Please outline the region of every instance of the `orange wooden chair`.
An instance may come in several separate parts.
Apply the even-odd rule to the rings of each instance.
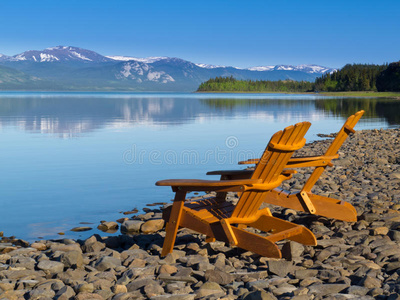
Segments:
[[[164,211],[163,218],[167,221],[165,238],[162,253],[163,257],[172,251],[175,241],[178,228],[185,227],[206,235],[208,241],[219,240],[264,256],[280,258],[282,254],[274,242],[284,239],[290,239],[306,245],[316,245],[316,240],[311,231],[304,227],[272,216],[268,208],[259,209],[264,199],[264,195],[280,185],[283,181],[289,179],[292,174],[283,171],[294,151],[304,146],[305,142],[304,136],[311,124],[307,122],[302,122],[278,132],[273,135],[263,155],[249,179],[229,180],[204,180],[176,179],[157,181],[156,186],[171,186],[176,195],[171,208]],[[184,203],[188,191],[216,191],[218,197]],[[223,196],[229,191],[241,192],[241,196],[236,205],[229,202]],[[246,227],[253,227],[262,231],[265,235],[260,235],[247,231]]]
[[[317,195],[312,193],[311,190],[327,166],[333,166],[332,161],[340,156],[336,154],[350,133],[354,133],[354,127],[362,116],[365,111],[361,110],[348,118],[323,156],[312,156],[291,158],[287,163],[286,168],[314,167],[314,170],[300,191],[293,193],[277,188],[263,194],[263,200],[264,202],[280,206],[340,220],[351,222],[357,221],[357,213],[354,207],[347,202],[327,197]],[[253,172],[252,170],[236,170],[232,171],[215,171],[206,173],[209,175],[220,175],[222,180],[234,180],[250,178]],[[250,160],[239,162],[239,164],[251,164],[258,163],[260,159],[250,159]],[[284,170],[284,172],[293,172],[290,170]]]

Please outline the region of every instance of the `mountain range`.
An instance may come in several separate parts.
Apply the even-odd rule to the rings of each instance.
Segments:
[[[220,76],[232,76],[237,79],[252,80],[298,80],[313,81],[322,74],[334,72],[335,69],[314,65],[301,65],[297,66],[287,65],[265,66],[242,68],[195,63],[178,58],[164,57],[152,57],[142,58],[122,56],[105,56],[90,50],[68,46],[58,46],[40,50],[31,50],[12,56],[0,55],[0,90],[53,90],[66,91],[70,90],[93,91],[195,91],[201,82]]]

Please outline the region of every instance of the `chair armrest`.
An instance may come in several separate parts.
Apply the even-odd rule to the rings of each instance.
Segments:
[[[331,160],[339,158],[339,154],[334,154],[336,155],[328,156],[311,156],[299,157],[291,158],[288,162],[286,166],[289,167],[294,168],[307,167],[328,166],[326,165],[332,166],[331,161]],[[250,160],[243,161],[239,161],[238,164],[257,164],[259,161],[259,159],[248,159]]]
[[[239,161],[238,164],[257,164],[259,161],[259,159],[249,159],[245,161]]]
[[[251,178],[252,174],[253,174],[254,170],[219,170],[217,171],[211,171],[206,173],[206,175],[219,175],[221,176],[221,180],[225,181],[226,180],[230,180],[247,179]],[[289,176],[289,175],[297,173],[297,171],[290,169],[285,169],[282,171],[282,175]]]
[[[242,175],[250,175],[252,174],[254,170],[219,170],[215,171],[211,171],[206,173],[206,175],[225,175],[229,176]]]
[[[163,180],[156,182],[156,186],[171,186],[174,191],[178,190],[187,191],[243,191],[244,187],[243,186],[257,184],[261,182],[257,179],[253,179],[231,180],[207,180],[185,179],[171,179],[167,180]]]

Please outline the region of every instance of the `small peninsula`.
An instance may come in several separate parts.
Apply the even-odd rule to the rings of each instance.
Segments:
[[[287,80],[272,81],[258,80],[238,80],[233,77],[216,77],[200,84],[196,92],[226,92],[230,93],[234,92],[255,93],[319,93],[332,96],[375,97],[400,98],[400,62],[396,62],[388,65],[349,64],[341,69],[331,73],[327,73],[316,79],[315,82]]]

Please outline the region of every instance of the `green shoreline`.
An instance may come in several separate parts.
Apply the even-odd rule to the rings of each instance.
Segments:
[[[217,93],[224,94],[231,93],[257,94],[295,94],[316,95],[331,96],[336,97],[334,96],[347,97],[356,97],[377,98],[390,98],[400,100],[400,92],[363,92],[359,91],[339,92],[321,92],[317,93],[311,92],[289,92],[267,91],[205,91],[197,91],[194,93]]]

